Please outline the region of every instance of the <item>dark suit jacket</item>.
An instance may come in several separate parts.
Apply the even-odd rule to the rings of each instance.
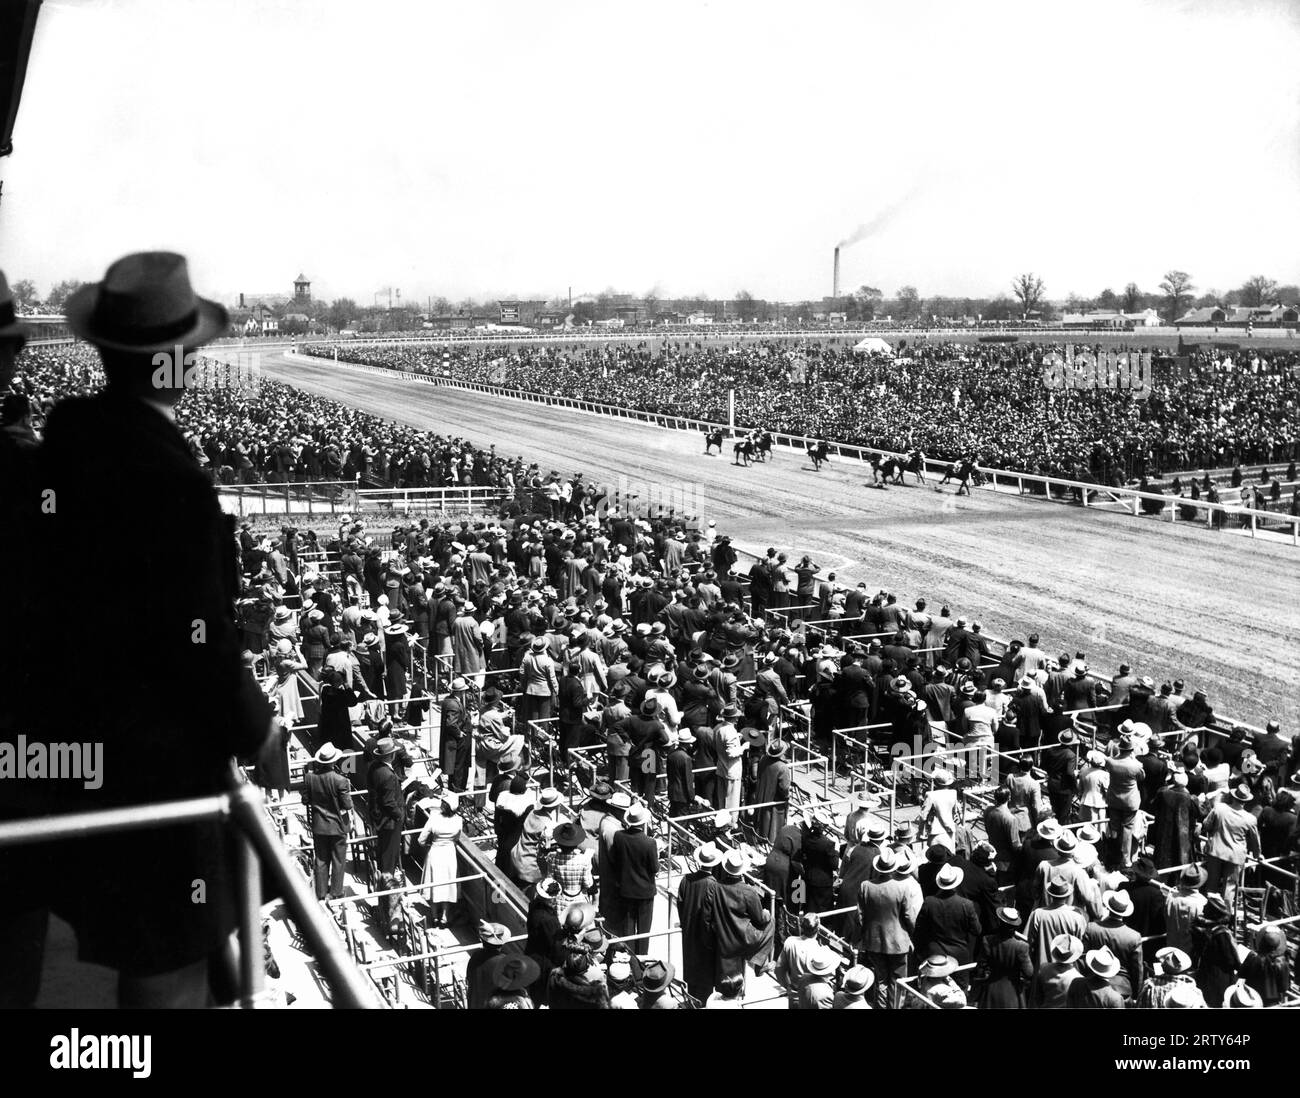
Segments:
[[[655,883],[659,862],[656,842],[643,832],[624,830],[615,835],[611,847],[610,859],[612,873],[619,896],[626,900],[644,900],[653,899],[656,893]]]
[[[400,830],[403,826],[405,807],[401,792],[401,784],[391,766],[384,762],[376,762],[371,765],[367,779],[368,788],[367,807],[371,823],[375,830],[396,828]]]
[[[972,961],[974,948],[981,934],[981,925],[976,906],[968,899],[951,892],[925,898],[917,919],[914,940],[917,954],[923,957],[938,952],[954,957],[960,965]]]
[[[681,748],[675,748],[668,754],[666,762],[667,784],[667,794],[669,803],[691,805],[695,796],[695,786],[693,770],[694,760],[688,752]]]
[[[67,741],[102,740],[102,789],[85,791],[80,782],[48,783],[65,787],[49,810],[87,810],[218,793],[228,786],[230,757],[254,755],[269,733],[269,705],[242,663],[233,605],[237,593],[233,521],[220,510],[215,492],[177,428],[156,409],[108,390],[91,398],[64,400],[49,417],[39,475],[58,501],[56,512],[43,517],[42,541],[50,576],[81,575],[90,546],[95,575],[113,578],[96,593],[96,618],[118,630],[129,628],[131,643],[104,643],[95,649],[92,668],[67,669],[61,660],[45,660],[47,681],[32,684],[44,710],[33,713],[29,734]],[[61,905],[74,921],[88,923],[82,958],[147,971],[179,967],[213,951],[233,925],[226,844],[220,824],[209,822],[155,830],[121,833],[76,846],[76,879]],[[84,597],[78,584],[51,584],[35,645],[62,652],[70,624],[84,617]],[[206,880],[208,903],[192,904],[193,880]]]

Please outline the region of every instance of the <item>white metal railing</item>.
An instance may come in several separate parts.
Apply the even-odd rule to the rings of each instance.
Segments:
[[[448,486],[381,489],[361,489],[355,493],[362,504],[386,503],[397,509],[409,511],[418,510],[470,510],[476,507],[499,505],[511,499],[511,493],[504,489],[490,486]]]
[[[1115,501],[1131,504],[1131,514],[1140,517],[1142,500],[1159,501],[1164,505],[1160,514],[1169,513],[1171,522],[1179,522],[1178,511],[1181,506],[1206,512],[1205,522],[1212,524],[1216,513],[1235,518],[1249,517],[1251,538],[1257,537],[1263,519],[1267,524],[1289,527],[1291,543],[1300,547],[1300,517],[1242,507],[1238,504],[1213,503],[1059,477],[980,466],[976,469],[990,481],[981,487],[994,491],[1015,484],[1022,495],[1026,485],[1041,485],[1046,491],[1046,499],[1053,500],[1050,492],[1053,487],[1079,492],[1083,507],[1093,506],[1089,497],[1105,493]],[[704,431],[720,429],[734,436],[736,429],[727,424],[668,413],[660,413],[581,399],[517,389],[459,379],[338,361],[344,368],[488,394],[611,417],[630,419],[674,430]],[[865,461],[868,454],[907,461],[907,455],[878,448],[826,440],[835,455]],[[771,431],[774,445],[799,451],[820,440],[813,436]],[[926,459],[927,472],[947,469],[949,462]]]

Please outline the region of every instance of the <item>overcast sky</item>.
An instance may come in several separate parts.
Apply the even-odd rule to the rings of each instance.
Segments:
[[[97,278],[116,255],[163,246],[188,254],[199,289],[214,295],[289,290],[301,269],[319,297],[351,296],[366,304],[385,286],[401,288],[403,300],[624,291],[801,299],[830,293],[832,248],[863,223],[880,223],[843,255],[843,286],[983,296],[1007,291],[1016,272],[1038,272],[1054,299],[1135,282],[1152,291],[1167,268],[1189,270],[1199,291],[1232,289],[1253,273],[1300,283],[1300,4],[1286,0],[1094,0],[1088,4],[969,0],[591,3],[506,0],[45,0],[10,158],[1,160],[0,259],[11,279]]]

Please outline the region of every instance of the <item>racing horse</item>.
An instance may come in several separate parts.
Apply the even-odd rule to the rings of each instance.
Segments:
[[[880,464],[880,471],[886,483],[891,483],[901,486],[905,484],[903,477],[904,466],[896,457],[888,457]]]
[[[924,471],[925,469],[925,454],[919,448],[913,450],[908,456],[908,462],[906,470],[914,474],[918,484],[927,484]]]
[[[754,435],[755,455],[755,460],[766,462],[773,453],[773,436],[768,430],[761,430]]]
[[[752,437],[746,436],[733,445],[733,464],[738,465],[742,464],[741,460],[743,456],[745,466],[750,466],[756,450],[756,445]]]
[[[829,445],[823,440],[815,444],[809,444],[806,449],[807,454],[813,465],[815,471],[820,471],[820,467],[823,462],[829,461]]]
[[[716,445],[720,456],[723,452],[724,433],[721,428],[714,428],[706,432],[705,440],[706,444],[705,455],[711,456],[711,448]]]

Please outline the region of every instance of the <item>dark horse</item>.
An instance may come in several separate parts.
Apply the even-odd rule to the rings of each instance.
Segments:
[[[758,432],[753,436],[755,448],[755,460],[766,461],[773,453],[773,435],[768,431],[764,430]]]
[[[719,456],[723,453],[724,432],[719,427],[706,432],[706,447],[705,454],[710,456],[712,447],[716,445],[719,451]]]
[[[743,465],[750,465],[754,455],[756,447],[753,438],[746,437],[735,443],[733,450],[734,455],[733,464],[740,465],[742,456],[744,459]]]
[[[829,446],[824,440],[814,444],[809,444],[806,451],[809,458],[813,463],[814,471],[820,471],[820,464],[829,460]]]

